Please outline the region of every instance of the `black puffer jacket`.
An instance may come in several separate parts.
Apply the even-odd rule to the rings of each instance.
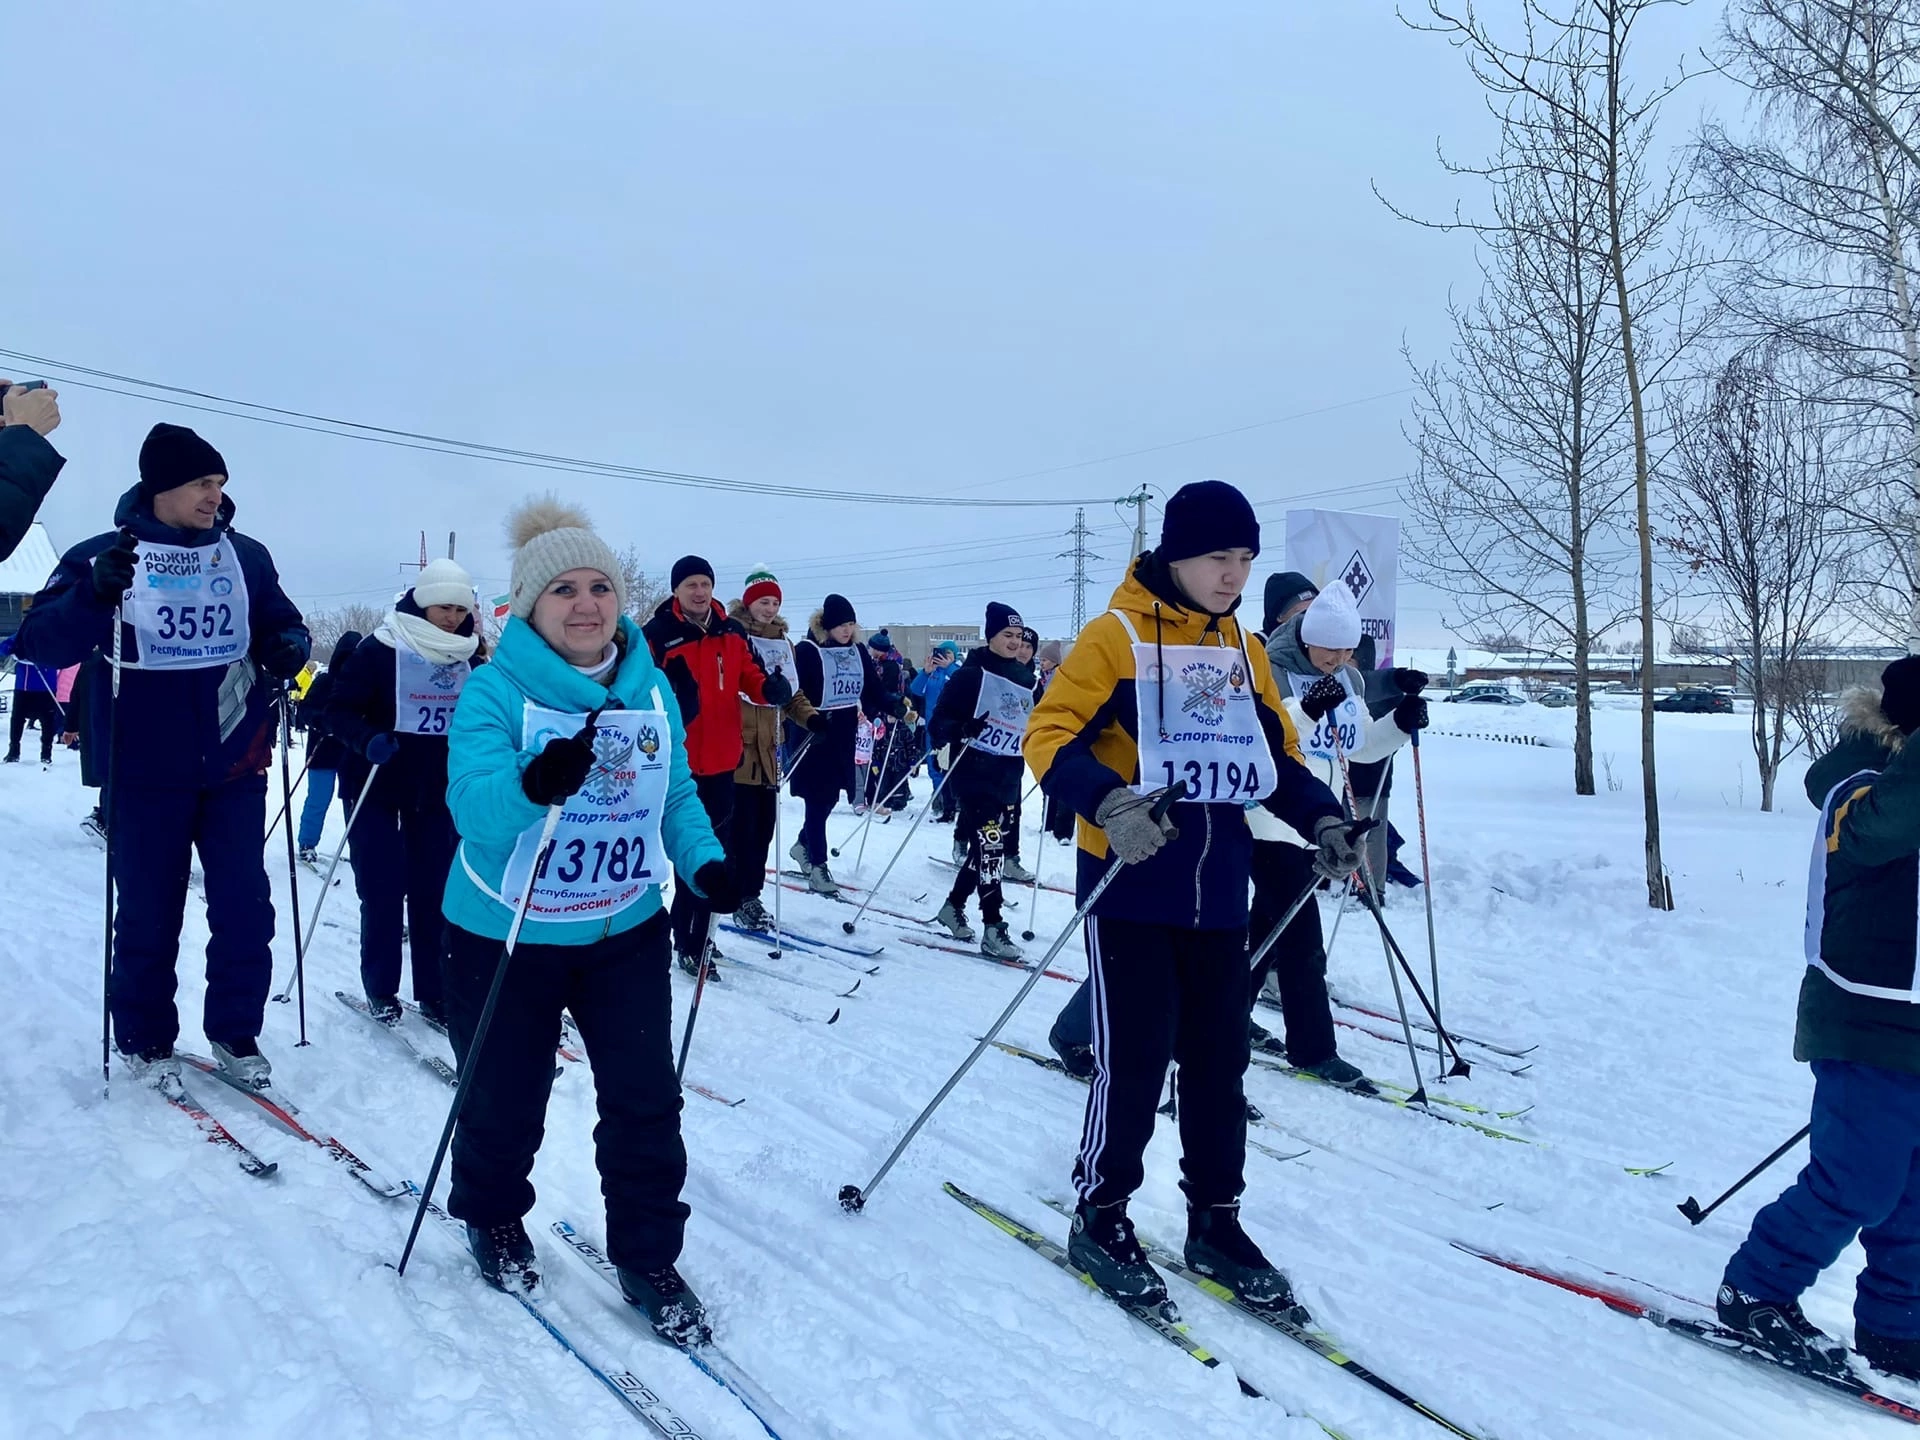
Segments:
[[[951,787],[956,801],[986,807],[1012,806],[1020,800],[1026,766],[1020,755],[1004,756],[966,746],[962,731],[978,712],[983,676],[990,673],[1030,691],[1036,682],[1032,667],[994,654],[987,646],[973,648],[951,681],[944,687],[929,723],[930,741],[936,747],[953,746]]]
[[[345,744],[330,731],[326,722],[326,713],[338,674],[344,669],[363,637],[356,631],[346,631],[336,643],[327,669],[313,679],[296,712],[296,724],[307,733],[309,743],[308,764],[311,769],[339,771],[348,753]]]
[[[1836,980],[1892,990],[1914,990],[1920,943],[1915,904],[1920,900],[1920,747],[1909,744],[1881,711],[1879,689],[1861,688],[1844,695],[1842,740],[1810,767],[1806,781],[1807,795],[1822,811],[1808,921],[1809,963],[1800,991],[1794,1049],[1797,1060],[1838,1059],[1920,1074],[1920,1004],[1850,990]]]
[[[26,424],[0,427],[0,561],[6,560],[21,543],[65,462],[49,442]]]

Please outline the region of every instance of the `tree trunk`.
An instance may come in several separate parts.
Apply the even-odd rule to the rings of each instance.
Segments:
[[[1575,696],[1574,777],[1576,796],[1591,796],[1597,793],[1593,759],[1590,664],[1591,641],[1586,580],[1585,527],[1583,484],[1585,399],[1583,377],[1576,373],[1573,389],[1573,416],[1572,461],[1568,484],[1570,525],[1569,566],[1573,614],[1573,655]]]
[[[1909,515],[1914,534],[1914,555],[1908,562],[1909,575],[1920,574],[1920,335],[1917,331],[1908,282],[1900,216],[1878,147],[1873,150],[1873,173],[1886,228],[1887,264],[1900,317],[1909,401],[1908,464]],[[1906,643],[1909,655],[1920,654],[1920,588],[1910,598]]]
[[[1641,669],[1641,740],[1646,876],[1649,907],[1662,910],[1672,909],[1661,852],[1655,751],[1654,666],[1656,657],[1652,542],[1649,497],[1650,471],[1644,399],[1634,346],[1633,314],[1625,267],[1620,190],[1621,83],[1624,60],[1620,28],[1614,6],[1608,4],[1608,114],[1605,128],[1610,261],[1621,328],[1620,342],[1633,423],[1636,508],[1639,537],[1642,664]]]
[[[1769,698],[1781,686],[1780,676],[1769,680],[1766,668],[1766,645],[1758,624],[1750,626],[1749,641],[1753,696],[1753,715],[1750,728],[1761,788],[1761,811],[1772,811],[1772,797],[1778,765],[1777,746],[1769,744]]]

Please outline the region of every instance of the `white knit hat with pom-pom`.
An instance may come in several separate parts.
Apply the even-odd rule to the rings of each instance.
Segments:
[[[507,518],[508,537],[514,550],[510,586],[510,614],[521,619],[529,618],[538,597],[557,576],[577,568],[598,570],[612,582],[622,614],[628,607],[622,564],[612,549],[593,530],[586,513],[549,495],[528,500]]]

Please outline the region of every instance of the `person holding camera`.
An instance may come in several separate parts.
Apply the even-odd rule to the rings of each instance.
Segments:
[[[22,542],[66,461],[45,438],[61,423],[57,392],[46,387],[45,382],[16,383],[0,378],[0,562],[9,558]]]
[[[282,589],[271,555],[259,541],[234,530],[227,461],[191,428],[156,424],[140,448],[138,484],[121,496],[112,530],[71,548],[25,617],[18,646],[23,657],[57,668],[82,661],[97,649],[121,667],[117,688],[110,669],[88,687],[89,725],[103,747],[111,873],[118,898],[109,989],[114,1039],[131,1068],[160,1087],[178,1082],[175,971],[193,853],[203,865],[209,931],[203,1028],[219,1064],[243,1084],[264,1088],[271,1068],[257,1046],[271,979],[275,919],[265,864],[267,774],[284,688],[307,663],[311,641],[300,613]]]

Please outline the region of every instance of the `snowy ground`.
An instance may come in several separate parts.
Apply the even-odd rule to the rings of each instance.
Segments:
[[[1760,815],[1743,717],[1660,715],[1662,802],[1678,913],[1649,912],[1642,882],[1635,712],[1607,709],[1595,721],[1621,789],[1577,801],[1559,731],[1572,714],[1530,707],[1497,718],[1545,747],[1435,734],[1425,747],[1446,1013],[1459,1029],[1539,1043],[1526,1077],[1482,1069],[1445,1093],[1533,1113],[1511,1124],[1544,1146],[1512,1144],[1253,1070],[1250,1095],[1312,1154],[1289,1164],[1251,1155],[1245,1220],[1353,1354],[1463,1424],[1498,1437],[1738,1437],[1885,1433],[1893,1424],[1460,1254],[1448,1240],[1626,1272],[1705,1298],[1749,1217],[1793,1172],[1785,1164],[1695,1231],[1672,1208],[1688,1193],[1709,1197],[1803,1123],[1811,1080],[1789,1057],[1811,811],[1791,776],[1779,815]],[[1195,1293],[1178,1295],[1195,1330],[1293,1417],[1178,1354],[942,1195],[945,1178],[1061,1234],[1043,1198],[1066,1196],[1085,1090],[1015,1058],[988,1053],[857,1219],[839,1212],[835,1191],[861,1182],[1023,980],[1018,972],[893,941],[852,1000],[735,971],[704,1003],[689,1076],[746,1104],[687,1099],[693,1218],[684,1269],[712,1306],[723,1343],[814,1434],[858,1437],[1319,1436],[1306,1411],[1367,1440],[1438,1435],[1433,1426]],[[409,1216],[217,1093],[207,1098],[280,1172],[256,1181],[122,1075],[99,1102],[100,851],[81,834],[77,758],[61,751],[50,774],[29,763],[0,770],[0,868],[9,912],[0,935],[0,1275],[0,1435],[617,1435],[640,1433],[615,1402],[430,1228],[404,1281],[392,1272]],[[330,997],[356,981],[351,884],[336,892],[309,961],[305,1049],[292,1006],[272,1006],[265,1041],[285,1093],[390,1174],[423,1178],[450,1094]],[[531,1227],[544,1246],[558,1313],[641,1374],[710,1438],[762,1433],[724,1393],[611,1313],[609,1292],[558,1254],[544,1227],[561,1216],[600,1236],[589,1076],[571,1067],[556,1083]],[[1393,1002],[1377,939],[1348,914],[1332,958],[1336,989],[1384,1009]],[[1143,1231],[1177,1244],[1182,1230],[1175,1136],[1160,1134],[1134,1214]],[[933,864],[952,832],[924,826],[886,887],[895,907],[931,913],[950,875]],[[1814,1319],[1848,1334],[1855,1253],[1808,1297]],[[203,923],[190,912],[181,974],[185,1043],[197,1046]],[[1068,986],[1044,979],[1005,1037],[1037,1049]],[[1406,1080],[1405,1050],[1343,1030],[1343,1054],[1384,1077]],[[1414,894],[1399,890],[1389,918],[1424,974],[1424,922]],[[874,830],[862,876],[839,862],[842,879],[874,879],[907,829],[904,816]],[[1043,890],[1009,918],[1051,937],[1071,903]],[[787,893],[787,921],[826,933],[850,911]],[[851,983],[848,970],[791,952],[783,966],[809,981]],[[1412,834],[1412,767],[1401,765],[1393,813]],[[1069,876],[1068,852],[1046,843],[1045,874]],[[1671,1161],[1666,1177],[1634,1179],[1622,1167]],[[1083,970],[1077,939],[1056,963]]]

